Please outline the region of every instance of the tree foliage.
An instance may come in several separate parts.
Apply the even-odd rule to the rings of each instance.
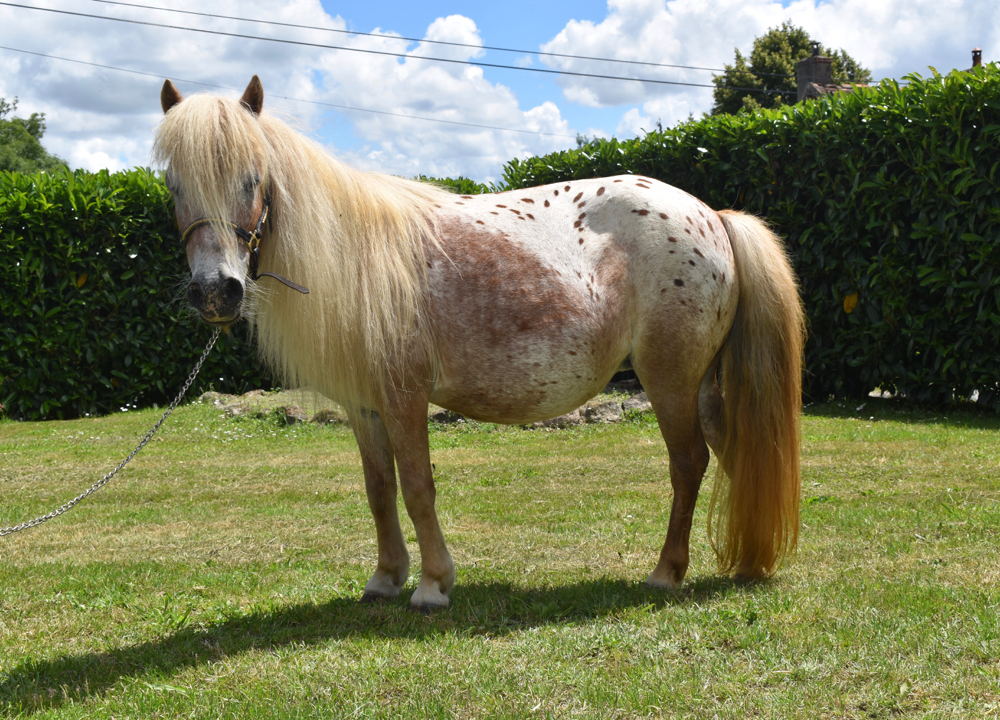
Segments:
[[[41,139],[46,129],[44,113],[32,113],[28,119],[16,117],[6,118],[17,108],[17,97],[11,102],[7,102],[4,98],[0,98],[0,171],[7,171],[25,173],[50,172],[67,166],[65,161],[47,152],[41,143]]]
[[[786,104],[795,104],[797,90],[795,72],[797,62],[811,55],[813,41],[805,30],[786,22],[756,39],[749,57],[745,57],[739,50],[735,50],[735,61],[733,65],[725,65],[725,73],[712,77],[716,88],[713,92],[715,103],[712,110],[713,115],[738,113],[741,109],[773,108]],[[838,84],[858,83],[865,84],[871,82],[871,72],[863,67],[843,50],[832,50],[819,44],[819,54],[831,58],[833,81]]]

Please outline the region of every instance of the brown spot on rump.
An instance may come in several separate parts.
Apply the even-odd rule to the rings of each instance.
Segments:
[[[580,245],[584,244],[584,238],[582,237],[579,238],[579,243]]]
[[[690,217],[686,216],[685,215],[685,219],[688,224],[693,224],[693,222]]]
[[[638,210],[633,208],[632,212],[641,216],[645,216],[649,214],[649,210],[647,209],[642,209]]]
[[[521,202],[525,202],[530,204],[534,204],[534,200],[530,198],[521,198]]]
[[[717,277],[715,273],[712,273],[712,276],[713,280],[717,280]]]
[[[583,194],[582,190],[581,192],[576,195],[573,200],[574,203],[579,201]]]
[[[514,213],[518,215],[520,215],[521,214],[519,210],[511,208],[509,210]]]
[[[506,209],[507,207],[506,205],[498,204],[497,203],[496,207]]]
[[[490,211],[490,214],[497,215],[499,215],[500,214],[494,211]]]
[[[700,233],[703,238],[705,237],[705,233],[703,228],[699,228]]]
[[[578,208],[582,208],[586,205],[586,201],[581,201],[577,206]]]
[[[641,183],[637,183],[637,187],[639,187],[645,189],[650,189],[649,186]]]
[[[585,216],[586,218],[586,212],[582,213],[578,216],[578,219],[582,220]]]
[[[551,206],[550,205],[549,199],[544,201],[544,206],[547,207]]]
[[[559,191],[558,189],[554,191],[554,195],[557,196],[559,195]]]
[[[582,226],[583,222],[582,220],[578,220],[574,222],[574,226],[575,228],[579,228]]]
[[[676,286],[681,287],[685,285],[683,280],[678,278],[674,280],[675,287]]]
[[[660,218],[665,220],[669,219],[668,215],[664,213],[660,212],[659,215]]]
[[[671,242],[675,243],[679,241],[675,238],[676,237],[671,236],[669,238],[668,236],[668,241]]]
[[[602,186],[597,190],[596,195],[599,196],[603,195],[605,191],[605,187]]]
[[[612,182],[617,183],[622,182],[622,180],[621,179],[617,179]]]
[[[706,221],[710,232],[714,232],[714,228],[711,223],[710,221]]]
[[[704,256],[702,252],[697,248],[695,248],[694,247],[693,252],[700,257],[704,258]]]
[[[476,220],[476,223],[481,225],[485,225],[485,223],[481,220]]]
[[[570,190],[571,185],[567,185],[564,187],[564,191],[568,193]]]
[[[459,196],[463,199],[473,199],[473,196],[463,195],[461,196]]]
[[[533,215],[527,212],[526,217],[531,219],[533,220],[535,219]]]
[[[692,266],[696,266],[696,264],[693,260],[689,260],[688,263]]]
[[[464,203],[459,201],[455,201],[455,204],[458,205],[464,205]]]

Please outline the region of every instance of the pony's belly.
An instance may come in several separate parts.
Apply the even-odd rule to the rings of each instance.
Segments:
[[[557,373],[548,374],[541,378],[535,373],[507,374],[503,382],[495,382],[486,377],[465,387],[452,384],[439,384],[430,395],[431,402],[470,419],[505,424],[527,424],[563,415],[579,407],[603,389],[614,372],[613,368],[600,374],[578,379],[571,374]]]

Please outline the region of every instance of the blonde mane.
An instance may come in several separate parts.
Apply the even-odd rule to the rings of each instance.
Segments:
[[[444,190],[418,182],[351,169],[328,154],[316,144],[266,112],[256,117],[236,100],[196,94],[171,108],[157,131],[153,154],[177,179],[186,203],[207,217],[230,218],[239,205],[241,184],[255,172],[260,174],[262,191],[270,193],[272,202],[268,229],[261,243],[261,269],[280,273],[311,289],[304,297],[279,285],[248,284],[248,308],[261,357],[280,375],[287,387],[309,387],[348,406],[382,407],[392,371],[409,352],[432,353],[427,323],[423,321],[426,244],[437,244],[432,208],[448,195]],[[220,224],[215,230],[233,234]]]

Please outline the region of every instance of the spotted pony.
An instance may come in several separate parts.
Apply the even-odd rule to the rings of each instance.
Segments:
[[[692,516],[711,448],[719,460],[709,514],[709,535],[722,571],[752,578],[770,575],[798,540],[799,428],[803,318],[796,282],[781,242],[760,220],[740,212],[715,211],[684,191],[640,175],[590,179],[485,195],[455,195],[430,185],[349,168],[263,110],[263,87],[255,75],[239,101],[201,94],[185,99],[168,79],[160,96],[165,116],[156,134],[155,155],[164,165],[185,241],[190,273],[187,297],[208,324],[229,325],[245,315],[254,326],[259,353],[290,386],[309,387],[344,405],[359,445],[368,500],[375,522],[379,558],[362,600],[397,597],[409,576],[409,556],[397,514],[397,479],[419,543],[422,567],[411,605],[423,609],[447,606],[456,571],[438,522],[426,419],[428,402],[484,422],[525,424],[567,413],[598,393],[618,370],[633,368],[648,395],[667,449],[673,498],[665,542],[647,583],[662,588],[676,588],[687,573]],[[252,252],[260,269],[308,288],[309,293],[247,277]],[[234,231],[262,227],[256,249]]]

